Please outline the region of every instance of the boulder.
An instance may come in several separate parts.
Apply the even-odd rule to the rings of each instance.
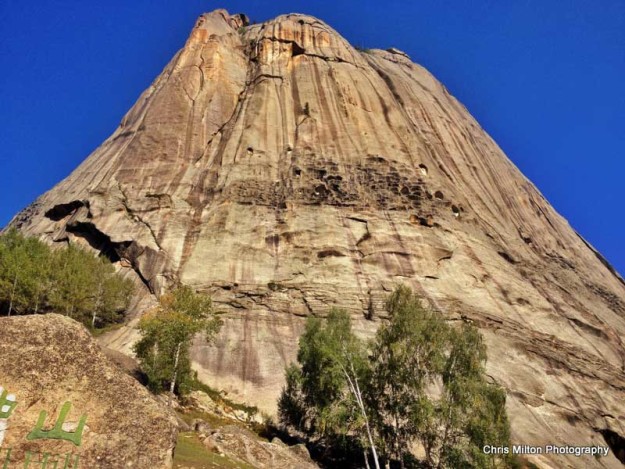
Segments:
[[[299,446],[295,447],[290,447],[275,437],[271,442],[267,442],[248,430],[235,425],[228,425],[216,431],[204,440],[204,445],[213,451],[227,454],[230,458],[259,469],[315,469],[319,467],[311,460],[307,450],[303,451]]]
[[[177,435],[177,422],[171,412],[148,392],[145,388],[115,365],[103,354],[86,329],[76,321],[56,314],[0,318],[0,384],[6,392],[0,392],[0,409],[6,429],[0,432],[0,468],[7,461],[16,464],[3,467],[20,467],[28,461],[32,463],[48,458],[49,468],[57,460],[60,467],[115,469],[130,468],[170,468]]]

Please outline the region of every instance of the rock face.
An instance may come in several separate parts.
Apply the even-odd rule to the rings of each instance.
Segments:
[[[625,283],[609,264],[576,233],[508,159],[459,102],[437,80],[398,49],[357,51],[325,23],[306,15],[286,15],[262,24],[248,25],[245,17],[220,10],[200,17],[184,47],[126,115],[117,130],[67,178],[17,216],[11,224],[51,242],[85,242],[136,274],[152,295],[177,279],[209,294],[230,316],[215,346],[196,344],[193,354],[199,375],[270,411],[283,383],[283,366],[293,359],[305,315],[323,314],[335,304],[351,311],[361,334],[372,334],[383,315],[382,301],[396,283],[410,284],[446,316],[474,321],[481,328],[489,348],[488,372],[507,389],[514,439],[523,444],[605,444],[602,434],[610,434],[613,447],[623,446],[625,387],[623,335],[625,331]],[[107,338],[107,345],[127,352],[135,336],[131,327]],[[621,463],[611,454],[607,458],[582,460],[589,467],[618,467]],[[563,467],[563,460],[542,456],[533,459],[545,467]],[[571,458],[568,464],[577,466],[582,459]]]
[[[230,458],[254,468],[261,469],[316,469],[320,468],[311,459],[305,445],[288,446],[275,438],[271,442],[263,441],[256,435],[249,431],[237,426],[230,425],[213,432],[204,439],[204,445],[212,451],[227,454]]]
[[[54,467],[78,468],[121,469],[130,467],[157,469],[171,467],[171,460],[177,433],[176,421],[167,408],[154,399],[146,389],[109,362],[83,326],[68,318],[54,314],[43,316],[0,318],[0,384],[5,390],[4,402],[0,390],[0,410],[9,399],[16,403],[7,419],[0,419],[0,466],[8,468],[17,467]],[[47,454],[48,465],[36,462],[43,461]],[[62,417],[65,408],[67,413]]]

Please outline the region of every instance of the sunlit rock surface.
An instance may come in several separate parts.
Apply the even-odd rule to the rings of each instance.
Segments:
[[[87,330],[77,322],[66,317],[54,314],[0,318],[0,386],[4,388],[4,396],[0,390],[0,467],[7,468],[39,467],[100,469],[143,468],[162,469],[170,467],[177,433],[177,424],[172,412],[134,379],[126,374],[106,358]],[[12,409],[3,409],[10,396],[14,404]],[[8,418],[2,415],[3,410],[9,410]]]
[[[305,316],[325,314],[332,305],[349,309],[361,334],[372,335],[383,316],[383,300],[397,282],[412,286],[449,318],[471,320],[481,328],[489,348],[488,373],[506,388],[514,438],[522,444],[606,444],[600,431],[614,431],[613,444],[623,446],[625,433],[625,377],[624,372],[625,284],[611,266],[569,226],[503,153],[466,110],[433,76],[398,49],[358,51],[323,21],[304,15],[285,15],[262,24],[248,25],[246,17],[219,10],[199,18],[186,44],[123,119],[118,129],[66,179],[14,218],[12,225],[53,242],[82,242],[104,252],[146,287],[142,305],[173,282],[181,281],[210,294],[229,318],[214,347],[197,343],[192,353],[200,376],[271,412],[283,382],[283,366],[293,360]],[[533,460],[549,467],[582,467],[621,467],[612,453],[604,460],[543,457]],[[137,333],[132,329],[132,325],[105,338],[107,345],[128,352]]]

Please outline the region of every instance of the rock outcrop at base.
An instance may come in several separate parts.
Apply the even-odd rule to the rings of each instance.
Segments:
[[[203,441],[204,445],[212,451],[228,454],[230,458],[259,469],[317,469],[320,467],[312,461],[304,444],[288,446],[275,437],[271,442],[261,440],[253,433],[237,426],[226,426],[210,433]]]
[[[489,349],[488,373],[506,388],[514,440],[520,444],[605,445],[608,439],[617,451],[625,437],[625,345],[625,282],[601,255],[582,239],[518,170],[466,110],[433,76],[398,49],[358,51],[323,21],[302,14],[283,15],[261,24],[249,25],[245,17],[220,10],[200,16],[186,44],[123,119],[118,129],[73,173],[14,219],[12,225],[52,242],[79,242],[105,254],[144,284],[147,298],[178,280],[211,294],[218,307],[229,315],[215,345],[195,344],[192,355],[200,377],[229,390],[232,396],[272,411],[284,382],[283,367],[294,359],[305,316],[325,314],[333,305],[349,309],[361,334],[371,336],[384,316],[383,301],[396,283],[408,284],[451,320],[463,318],[480,326]],[[613,452],[604,459],[544,456],[532,457],[544,467],[621,467]],[[127,352],[136,336],[131,326],[106,337],[107,345]]]
[[[83,326],[64,316],[51,314],[42,316],[6,317],[0,318],[0,385],[5,389],[4,396],[0,394],[0,412],[7,402],[14,402],[6,415],[0,414],[0,424],[4,421],[5,431],[0,433],[0,467],[49,467],[84,469],[162,469],[171,467],[173,450],[176,442],[177,428],[175,417],[141,385],[110,362],[104,355]],[[47,466],[40,463],[47,459]]]

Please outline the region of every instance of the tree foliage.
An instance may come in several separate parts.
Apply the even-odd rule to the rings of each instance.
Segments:
[[[117,274],[112,264],[105,257],[98,257],[74,245],[65,248],[53,249],[36,238],[26,237],[15,230],[10,230],[0,236],[0,310],[7,315],[55,312],[67,315],[92,327],[103,326],[120,320],[128,305],[133,292],[133,283]]]
[[[142,317],[138,326],[142,337],[136,344],[134,350],[140,362],[141,368],[147,377],[149,387],[156,392],[169,390],[172,395],[176,392],[180,394],[186,393],[192,380],[189,351],[192,341],[196,334],[203,333],[206,340],[210,342],[220,329],[222,322],[214,313],[210,297],[196,293],[189,286],[181,286],[160,297],[158,306]]]
[[[418,436],[422,428],[432,425],[433,405],[426,393],[427,386],[443,369],[445,357],[444,348],[447,332],[446,325],[437,314],[422,307],[418,298],[406,287],[398,287],[387,300],[386,308],[391,317],[390,321],[379,328],[372,346],[373,375],[369,389],[368,400],[376,417],[377,427],[387,454],[401,461],[411,441]]]
[[[426,439],[430,445],[429,450],[430,459],[441,467],[495,467],[507,465],[511,460],[484,454],[482,449],[485,445],[506,446],[510,443],[509,424],[505,410],[505,393],[503,389],[486,381],[484,369],[486,358],[486,348],[478,331],[472,326],[464,324],[459,328],[449,330],[448,354],[442,374],[443,392],[435,406],[437,419],[440,424],[427,430]]]
[[[365,344],[352,333],[349,315],[345,311],[333,309],[324,322],[318,318],[310,318],[307,322],[305,331],[300,340],[297,359],[300,366],[292,365],[287,368],[287,385],[278,403],[280,417],[284,423],[300,429],[309,435],[336,440],[343,440],[355,434],[361,434],[360,442],[362,446],[371,450],[376,467],[378,467],[377,455],[365,404],[363,386],[369,378],[370,369]]]
[[[279,402],[279,415],[283,424],[303,432],[312,437],[325,437],[329,441],[337,441],[337,436],[357,441],[363,449],[377,447],[382,459],[404,467],[415,459],[410,450],[417,444],[425,449],[425,466],[440,468],[487,468],[508,467],[512,462],[504,455],[487,455],[482,452],[483,445],[507,446],[509,442],[509,424],[505,409],[505,392],[498,386],[487,381],[485,373],[486,349],[481,336],[475,327],[466,323],[452,327],[445,322],[439,313],[423,306],[419,298],[408,287],[398,287],[388,298],[386,306],[390,319],[381,325],[372,341],[367,343],[353,335],[348,314],[341,312],[331,312],[326,321],[314,318],[308,319],[305,331],[300,340],[297,364],[290,365],[286,371],[286,384]],[[350,392],[350,381],[343,371],[354,363],[352,376],[360,387],[363,407],[359,407],[357,394]],[[367,428],[372,434],[371,442],[365,437]]]
[[[483,445],[506,446],[509,442],[509,425],[505,409],[505,392],[499,387],[486,381],[484,366],[486,359],[486,348],[479,332],[471,325],[464,323],[457,327],[450,327],[439,314],[423,306],[420,299],[409,288],[400,286],[388,298],[386,308],[392,318],[378,330],[372,346],[373,378],[371,382],[369,400],[378,430],[388,452],[402,464],[411,442],[418,441],[424,448],[428,465],[441,468],[504,467],[510,462],[497,456],[483,454]]]

